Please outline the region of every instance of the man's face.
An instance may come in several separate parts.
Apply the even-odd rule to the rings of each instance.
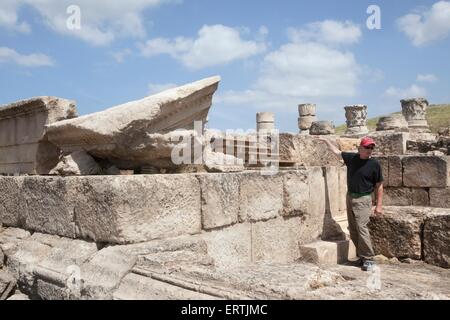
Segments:
[[[372,156],[373,150],[375,147],[374,145],[370,145],[365,147],[364,146],[360,146],[359,148],[360,158],[363,159],[368,159]]]

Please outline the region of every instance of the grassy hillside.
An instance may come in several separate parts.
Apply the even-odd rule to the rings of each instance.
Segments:
[[[427,111],[427,121],[431,128],[432,132],[436,133],[440,127],[450,126],[450,104],[445,104],[441,105],[430,105]],[[374,131],[376,129],[376,125],[380,117],[375,117],[377,118],[372,118],[368,120],[368,126],[370,131]],[[336,127],[336,134],[344,134],[346,128],[346,124]]]

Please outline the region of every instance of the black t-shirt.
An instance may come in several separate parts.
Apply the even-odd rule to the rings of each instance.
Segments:
[[[381,167],[378,161],[374,159],[361,159],[358,153],[354,153],[342,152],[342,157],[347,167],[347,179],[348,191],[355,193],[370,193],[374,191],[374,186],[378,183],[384,180]]]

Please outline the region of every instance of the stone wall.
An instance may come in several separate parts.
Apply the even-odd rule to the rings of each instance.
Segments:
[[[274,176],[264,176],[257,172],[217,174],[142,175],[122,176],[46,177],[31,176],[26,177],[0,177],[0,222],[7,226],[73,238],[89,239],[99,242],[122,244],[141,242],[184,235],[198,234],[207,239],[210,246],[222,250],[242,250],[227,257],[239,259],[269,260],[276,256],[284,261],[298,259],[298,245],[309,243],[318,239],[339,238],[343,233],[336,223],[336,217],[342,217],[345,208],[341,200],[345,195],[345,189],[340,187],[345,172],[341,169],[331,168],[311,167],[297,170],[283,171]]]
[[[381,156],[376,158],[378,159],[383,169],[385,191],[383,204],[389,206],[427,206],[445,208],[450,208],[450,156]]]
[[[8,105],[0,106],[0,174],[46,174],[58,161],[58,149],[47,141],[45,135],[45,126],[51,123],[76,116],[75,102],[53,97],[38,97],[33,99],[19,101]]]

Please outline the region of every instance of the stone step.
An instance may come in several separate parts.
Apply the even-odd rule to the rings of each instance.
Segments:
[[[356,259],[356,249],[352,241],[348,240],[341,240],[339,241],[319,241],[312,243],[300,246],[300,253],[302,261],[322,265],[342,264],[346,262],[350,259]]]

